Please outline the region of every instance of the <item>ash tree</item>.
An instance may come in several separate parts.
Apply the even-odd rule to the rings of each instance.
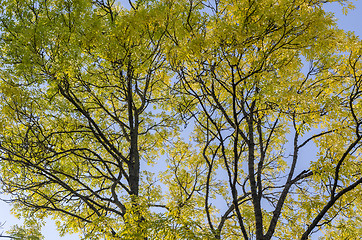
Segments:
[[[241,1],[227,0],[137,1],[121,2],[105,0],[3,0],[0,9],[0,89],[0,163],[2,192],[8,194],[14,210],[19,217],[42,220],[49,216],[56,220],[60,233],[78,233],[86,239],[308,239],[314,232],[322,231],[322,240],[332,237],[351,238],[362,234],[361,211],[361,122],[362,45],[357,36],[337,28],[333,15],[324,11],[324,5],[334,1],[285,0]],[[346,9],[354,7],[348,1],[339,1]]]

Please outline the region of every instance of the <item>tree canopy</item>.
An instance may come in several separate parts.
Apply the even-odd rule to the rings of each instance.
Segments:
[[[349,8],[353,7],[350,2],[333,0],[214,0],[151,0],[129,1],[127,7],[114,0],[2,0],[0,10],[0,175],[2,192],[9,194],[16,214],[29,220],[35,227],[30,229],[38,235],[39,221],[49,216],[56,220],[60,233],[80,233],[83,239],[307,239],[316,231],[323,231],[321,239],[339,236],[344,239],[362,235],[361,153],[362,125],[362,44],[359,38],[338,28],[332,14],[324,11],[323,6],[329,2],[339,2]]]

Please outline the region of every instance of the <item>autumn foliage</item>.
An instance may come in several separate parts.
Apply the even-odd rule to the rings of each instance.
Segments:
[[[86,239],[307,239],[317,230],[324,240],[334,235],[346,240],[362,234],[361,153],[362,126],[362,45],[358,37],[337,28],[333,14],[324,11],[324,4],[338,1],[306,0],[217,0],[213,1],[191,0],[147,0],[124,2],[104,0],[2,0],[0,6],[0,175],[2,192],[10,196],[15,213],[24,218],[39,221],[49,216],[56,219],[60,233],[78,233]],[[353,7],[349,2],[339,1],[347,9]]]

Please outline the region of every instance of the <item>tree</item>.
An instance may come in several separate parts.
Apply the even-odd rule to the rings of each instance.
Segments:
[[[350,219],[356,209],[357,193],[346,194],[362,182],[359,167],[355,166],[359,154],[361,118],[358,114],[361,77],[360,64],[361,44],[351,36],[348,43],[342,40],[343,33],[331,27],[331,20],[316,3],[313,8],[304,1],[296,2],[287,1],[278,5],[265,2],[230,1],[220,3],[213,9],[217,17],[211,19],[208,26],[211,30],[196,25],[189,29],[191,46],[187,43],[183,48],[188,57],[174,65],[179,74],[178,90],[183,94],[190,96],[184,105],[185,112],[196,121],[195,141],[203,153],[208,173],[205,198],[205,210],[208,216],[209,226],[217,239],[224,230],[224,236],[233,235],[237,224],[244,238],[269,239],[274,236],[292,240],[296,233],[306,240],[315,228],[329,223],[336,217],[337,226],[325,227],[331,231],[340,231],[342,236],[348,232],[344,222]],[[228,197],[229,207],[220,220],[214,222],[208,203],[208,196],[217,192],[210,187],[221,165],[227,177]],[[300,153],[313,139],[318,146],[317,159],[312,161],[309,167],[305,162],[298,170],[297,165],[300,160]],[[309,63],[308,69],[303,72],[303,56]],[[234,221],[230,227],[224,225],[230,216]],[[346,211],[347,217],[340,217],[340,211]]]
[[[158,150],[172,133],[175,122],[163,109],[170,92],[167,73],[163,67],[165,60],[163,43],[166,21],[158,16],[158,12],[168,10],[166,5],[143,5],[130,12],[118,8],[111,2],[95,1],[4,1],[1,22],[3,31],[1,56],[3,61],[2,78],[3,122],[1,147],[4,191],[13,194],[16,208],[22,209],[26,216],[36,213],[39,219],[50,210],[57,219],[64,219],[61,232],[83,229],[87,238],[99,239],[99,235],[117,235],[123,219],[139,218],[135,224],[140,224],[141,218],[137,210],[131,218],[127,208],[146,207],[141,202],[151,203],[148,198],[158,198],[157,188],[139,198],[140,193],[154,188],[145,184],[140,187],[140,178],[147,174],[140,175],[140,164],[142,160],[152,163],[159,154]],[[99,229],[100,222],[107,222],[106,228]],[[160,109],[157,113],[150,111],[155,107]]]
[[[351,33],[345,33],[336,27],[332,15],[325,12],[322,7],[327,1],[284,0],[242,1],[225,0],[212,2],[196,0],[174,1],[129,1],[129,9],[123,8],[113,1],[61,0],[7,0],[2,3],[0,18],[1,38],[0,45],[1,65],[1,179],[3,191],[11,195],[15,210],[22,216],[42,219],[50,213],[58,222],[60,232],[82,232],[84,239],[174,239],[306,239],[315,231],[323,229],[325,238],[336,235],[348,238],[362,231],[359,217],[362,180],[360,162],[361,126],[361,41]],[[314,156],[303,157],[303,149],[314,145],[318,149]],[[192,133],[182,132],[182,124],[192,129]]]

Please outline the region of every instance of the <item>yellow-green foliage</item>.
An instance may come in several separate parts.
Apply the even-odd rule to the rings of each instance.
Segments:
[[[10,233],[19,238],[42,239],[36,220],[50,216],[56,221],[60,233],[80,233],[83,239],[306,239],[316,228],[324,232],[323,240],[337,235],[347,239],[361,232],[361,190],[362,78],[362,42],[354,35],[337,28],[333,15],[324,11],[323,6],[329,2],[346,3],[344,12],[354,7],[348,1],[296,0],[222,0],[218,1],[186,0],[160,0],[122,1],[100,0],[2,0],[0,4],[0,176],[2,191],[10,195],[15,215],[28,219],[25,227],[15,227]]]

